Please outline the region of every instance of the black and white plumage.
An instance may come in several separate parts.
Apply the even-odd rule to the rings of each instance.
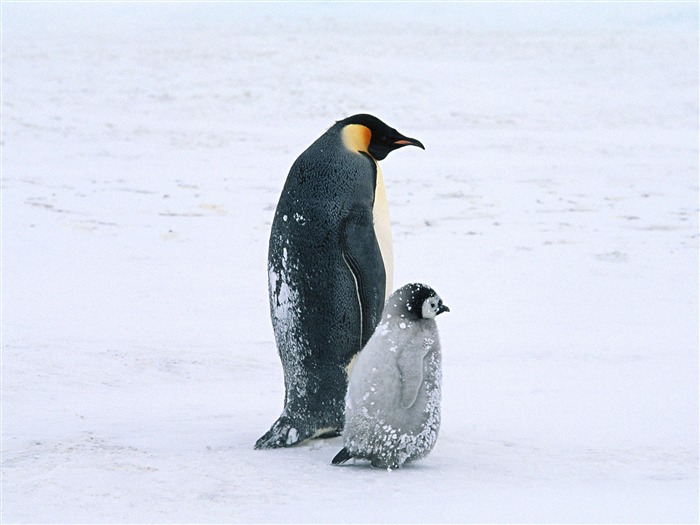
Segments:
[[[406,462],[422,458],[431,451],[437,439],[440,421],[441,377],[441,351],[435,316],[450,310],[433,289],[425,284],[407,284],[392,294],[384,308],[381,320],[372,337],[360,354],[351,374],[346,400],[346,420],[343,436],[344,447],[333,459],[332,464],[340,464],[352,458],[368,459],[375,468],[399,468]]]
[[[359,114],[337,122],[301,154],[290,169],[275,212],[269,241],[268,264],[270,313],[279,355],[283,366],[285,389],[284,410],[269,430],[256,443],[255,448],[260,449],[292,446],[310,438],[339,435],[344,425],[344,408],[349,366],[370,337],[380,319],[386,295],[392,290],[391,235],[386,195],[378,162],[394,150],[409,145],[424,147],[419,141],[405,136],[372,115]]]

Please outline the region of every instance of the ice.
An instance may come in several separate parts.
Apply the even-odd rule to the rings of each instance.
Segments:
[[[698,6],[694,3],[369,3],[2,3],[2,522],[249,522],[698,522]],[[268,275],[267,246],[275,205],[291,163],[334,121],[361,111],[371,113],[427,146],[394,152],[381,164],[393,226],[395,286],[421,281],[437,289],[452,312],[439,318],[443,363],[441,435],[429,457],[390,474],[361,466],[330,467],[342,439],[317,440],[291,450],[253,451],[253,445],[284,405],[283,374],[274,343],[267,292]]]

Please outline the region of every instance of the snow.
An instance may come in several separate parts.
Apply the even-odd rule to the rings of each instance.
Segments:
[[[698,522],[698,4],[691,3],[362,4],[188,3],[2,3],[2,522]],[[427,147],[399,150],[381,162],[393,226],[395,285],[423,281],[438,292],[452,311],[439,319],[443,358],[442,420],[439,440],[427,459],[393,472],[329,465],[343,439],[320,440],[288,450],[254,451],[253,446],[282,410],[283,378],[269,318],[266,251],[274,208],[287,172],[297,155],[339,118],[368,111]]]

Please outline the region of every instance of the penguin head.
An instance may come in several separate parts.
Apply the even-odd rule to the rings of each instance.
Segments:
[[[394,292],[387,302],[387,306],[389,310],[393,311],[393,315],[398,314],[400,317],[412,320],[427,319],[433,319],[438,315],[444,312],[449,312],[450,310],[443,302],[439,295],[429,286],[421,283],[412,283],[406,285]],[[391,316],[392,312],[387,315]]]
[[[436,294],[434,294],[425,299],[421,307],[421,312],[422,318],[427,319],[434,319],[438,315],[444,312],[448,312],[451,310],[443,302],[441,298]]]
[[[375,160],[383,160],[392,151],[408,145],[413,145],[425,149],[422,143],[416,139],[406,137],[377,118],[368,114],[359,114],[347,118],[336,123],[341,129],[344,144],[349,149],[355,151],[367,151]]]

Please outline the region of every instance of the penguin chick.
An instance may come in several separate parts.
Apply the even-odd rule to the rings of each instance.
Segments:
[[[420,459],[431,451],[437,439],[440,421],[441,373],[441,352],[435,316],[450,310],[431,287],[417,283],[405,285],[391,295],[384,308],[381,320],[370,340],[360,354],[351,375],[346,398],[346,422],[343,434],[344,448],[332,459],[332,464],[340,464],[352,458],[369,459],[373,467],[392,469],[401,467],[405,462]]]
[[[421,141],[403,135],[374,116],[361,113],[337,122],[303,152],[291,167],[277,205],[270,235],[268,255],[269,300],[271,319],[284,374],[285,395],[283,412],[272,426],[255,444],[256,450],[294,446],[308,439],[339,435],[344,425],[344,409],[349,369],[355,357],[368,341],[380,319],[383,306],[392,289],[392,243],[387,199],[379,163],[392,151],[410,145],[423,148]]]

